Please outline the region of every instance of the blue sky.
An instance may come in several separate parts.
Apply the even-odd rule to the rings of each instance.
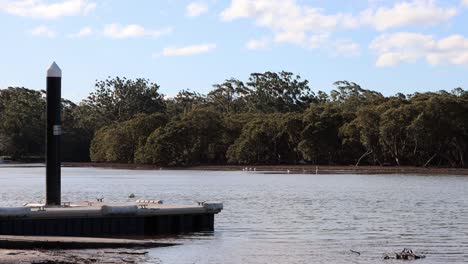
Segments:
[[[329,91],[334,81],[347,80],[356,82],[365,88],[379,91],[387,95],[403,92],[450,90],[456,87],[468,88],[468,0],[355,0],[137,0],[0,0],[0,73],[0,87],[21,86],[36,89],[45,89],[45,70],[52,61],[57,61],[63,71],[63,97],[78,102],[94,90],[94,82],[110,76],[143,77],[160,84],[162,93],[171,96],[184,89],[205,93],[211,90],[212,85],[232,77],[244,80],[253,72],[286,70],[296,73],[309,80],[311,89]]]

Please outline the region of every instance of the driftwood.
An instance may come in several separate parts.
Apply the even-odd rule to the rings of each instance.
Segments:
[[[112,254],[129,255],[145,255],[149,253],[145,251],[146,252],[131,252],[117,251],[113,252],[115,251],[104,251],[104,253]]]
[[[419,255],[414,253],[411,249],[406,248],[401,252],[394,253],[388,254],[390,253],[385,253],[383,258],[386,259],[408,260],[413,260],[425,258],[425,255]]]

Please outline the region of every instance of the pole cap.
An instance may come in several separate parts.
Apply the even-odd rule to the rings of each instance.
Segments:
[[[47,72],[47,77],[62,77],[62,72],[59,66],[58,66],[54,61],[48,69]]]

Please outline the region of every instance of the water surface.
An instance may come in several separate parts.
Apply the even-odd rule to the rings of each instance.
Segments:
[[[178,237],[170,240],[183,243],[179,246],[150,250],[151,263],[263,263],[268,264],[303,263],[399,263],[395,261],[382,260],[382,253],[400,251],[406,247],[425,253],[428,258],[415,262],[420,264],[437,263],[467,263],[468,257],[468,178],[460,176],[376,175],[339,175],[269,174],[250,172],[164,171],[119,170],[92,168],[63,168],[62,191],[64,201],[93,200],[97,197],[103,197],[108,201],[127,201],[130,193],[137,194],[136,199],[161,199],[168,203],[193,203],[197,201],[222,201],[225,208],[216,218],[215,232]],[[27,202],[40,202],[44,197],[45,169],[32,167],[26,168],[0,167],[0,206],[17,206]],[[350,249],[361,252],[361,256],[351,253]]]

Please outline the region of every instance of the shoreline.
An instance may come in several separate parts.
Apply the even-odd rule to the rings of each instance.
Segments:
[[[147,251],[144,251],[140,249],[135,250],[121,249],[112,250],[106,249],[93,249],[71,250],[48,250],[37,248],[39,249],[23,250],[0,249],[0,264],[22,263],[41,264],[53,263],[58,264],[78,264],[101,263],[113,263],[117,264],[138,263],[143,263],[157,261],[153,257],[149,256]]]
[[[283,173],[302,174],[410,174],[445,175],[468,175],[468,169],[462,168],[435,168],[431,167],[427,168],[410,166],[361,166],[357,167],[350,165],[277,165],[254,165],[250,166],[232,165],[203,165],[184,167],[163,167],[154,165],[142,164],[103,163],[83,162],[64,162],[62,166],[71,167],[86,167],[131,170],[158,170],[162,169],[167,170],[196,170],[219,171],[242,171],[248,168],[252,171],[261,172]]]

